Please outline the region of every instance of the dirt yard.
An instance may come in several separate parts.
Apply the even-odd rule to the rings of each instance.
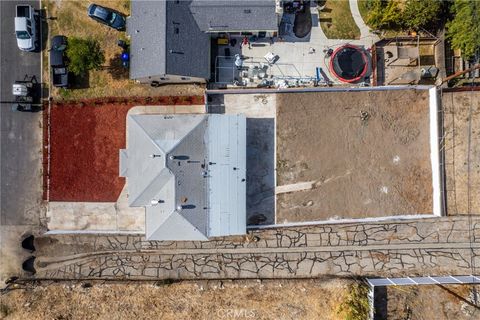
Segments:
[[[144,99],[120,99],[114,98],[91,100],[85,100],[67,103],[54,103],[51,109],[51,134],[50,138],[51,150],[50,173],[50,201],[75,201],[116,202],[126,180],[119,176],[119,149],[125,148],[126,115],[129,109],[138,105],[188,105],[203,104],[203,96],[197,97],[160,97]]]
[[[101,70],[90,71],[88,77],[81,79],[73,79],[72,88],[67,90],[52,88],[51,94],[57,99],[73,100],[77,99],[116,96],[143,96],[182,95],[186,96],[203,94],[204,87],[189,85],[169,85],[157,88],[153,88],[147,85],[141,85],[129,80],[128,72],[122,66],[119,59],[122,50],[117,45],[117,40],[127,38],[125,32],[120,32],[99,23],[93,20],[87,16],[87,7],[93,1],[83,0],[68,1],[64,0],[45,0],[41,2],[46,9],[46,15],[51,18],[48,22],[48,38],[61,34],[70,37],[74,36],[82,38],[91,37],[99,41],[105,55],[105,63]],[[114,1],[99,0],[94,3],[114,9],[128,16],[130,12],[130,0]],[[44,51],[44,79],[48,79],[49,75],[48,56],[48,42],[47,47]]]
[[[445,320],[456,319],[454,320],[480,319],[480,307],[475,304],[475,296],[479,297],[478,292],[479,286],[465,285],[424,285],[422,286],[400,286],[396,287],[392,286],[388,287],[387,291],[387,300],[386,311],[388,312],[386,318],[393,320],[401,320],[405,319],[418,320],[428,319]]]
[[[480,214],[480,165],[480,91],[470,92],[453,92],[443,93],[442,102],[444,110],[445,146],[445,163],[446,181],[447,211],[447,215],[472,214]],[[469,142],[469,134],[470,136],[470,160],[468,154]],[[470,182],[470,197],[468,193],[468,186]],[[470,110],[471,112],[471,128],[469,127],[470,123]],[[468,165],[468,159],[470,162],[470,169]]]
[[[395,91],[331,92],[287,94],[279,94],[277,98],[277,223],[322,220],[337,218],[357,218],[432,213],[432,178],[430,157],[428,91],[402,90]]]
[[[151,283],[107,284],[95,284],[90,288],[83,288],[78,284],[52,284],[47,287],[40,287],[30,290],[15,290],[1,297],[1,319],[8,319],[121,319],[276,319],[343,319],[342,314],[338,314],[338,305],[346,295],[351,281],[341,280],[322,281],[318,280],[307,280],[295,281],[286,281],[184,282],[167,285],[156,285]]]

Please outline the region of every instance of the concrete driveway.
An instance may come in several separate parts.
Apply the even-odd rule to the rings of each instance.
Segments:
[[[13,97],[11,92],[12,84],[15,80],[23,80],[24,75],[35,76],[39,83],[41,82],[41,60],[39,52],[22,52],[18,49],[14,33],[14,26],[15,6],[20,3],[29,4],[39,10],[39,1],[0,1],[1,27],[1,58],[0,137],[0,179],[1,183],[0,218],[0,244],[1,248],[0,261],[0,278],[20,272],[21,263],[28,253],[20,248],[20,239],[24,233],[37,230],[40,224],[40,218],[44,212],[42,201],[42,113],[14,112],[11,108]]]

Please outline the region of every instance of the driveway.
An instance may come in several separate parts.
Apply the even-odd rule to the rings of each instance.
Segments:
[[[42,202],[42,112],[32,113],[15,112],[11,110],[11,102],[13,98],[11,91],[12,83],[16,80],[23,80],[25,75],[34,76],[41,83],[41,64],[39,52],[21,52],[17,47],[14,32],[14,26],[15,6],[20,3],[33,5],[38,10],[40,1],[0,1],[1,27],[1,69],[0,146],[0,164],[1,198],[0,203],[1,251],[0,279],[6,273],[11,273],[20,268],[22,257],[25,253],[20,250],[19,240],[23,233],[38,228],[43,211]]]

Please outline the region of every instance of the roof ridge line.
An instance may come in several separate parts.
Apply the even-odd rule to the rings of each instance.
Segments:
[[[152,137],[144,128],[135,118],[138,116],[147,116],[151,114],[135,114],[133,115],[129,115],[131,118],[141,130],[158,149],[165,154],[167,154],[167,150],[166,152],[162,147],[160,147],[157,143]]]
[[[202,121],[201,121],[191,129],[189,131],[185,136],[178,140],[178,142],[173,145],[171,149],[167,152],[164,152],[166,155],[170,153],[189,136],[193,134],[191,133],[200,126],[203,122],[208,120],[209,115],[205,114],[201,114],[203,115],[193,115],[196,116],[201,116],[203,117]]]
[[[138,194],[136,198],[131,202],[132,204],[144,194],[146,190],[150,189],[149,188],[158,177],[166,170],[172,175],[174,176],[172,172],[169,168],[165,166],[149,183],[143,190],[142,192]],[[168,181],[167,179],[166,181],[159,190],[160,191],[161,191]],[[145,205],[140,205],[140,207],[145,207]]]
[[[197,232],[202,235],[206,238],[208,239],[208,228],[206,231],[207,234],[206,234],[199,229],[189,221],[181,214],[176,210],[174,210],[170,212],[168,217],[165,219],[164,223],[163,223],[152,232],[152,235],[156,233],[165,223],[167,221],[173,217],[174,215],[175,214],[182,219],[182,222],[191,227]]]

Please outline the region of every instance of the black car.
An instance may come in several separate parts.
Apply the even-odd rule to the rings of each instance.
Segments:
[[[122,14],[112,9],[103,7],[95,4],[92,4],[88,7],[87,12],[88,16],[97,21],[117,30],[125,30],[126,22],[126,17]]]
[[[68,71],[65,54],[65,51],[67,47],[67,37],[60,35],[57,36],[54,36],[51,40],[50,58],[50,62],[52,73],[52,82],[53,86],[58,87],[68,87]]]

